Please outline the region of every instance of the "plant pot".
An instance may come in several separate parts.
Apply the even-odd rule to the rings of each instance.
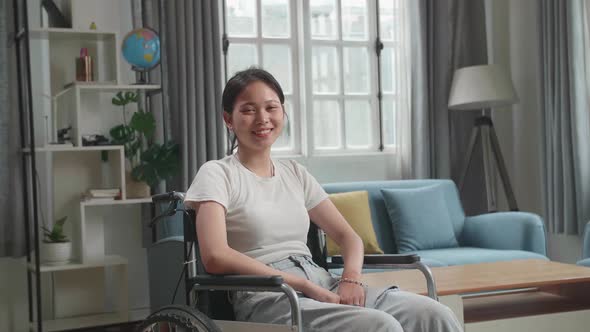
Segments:
[[[41,251],[41,262],[46,264],[55,265],[66,264],[71,261],[72,249],[72,244],[69,240],[68,242],[42,242],[40,247]]]
[[[151,196],[151,189],[147,183],[142,181],[137,181],[133,179],[130,172],[126,172],[126,184],[125,182],[126,190],[126,198],[146,198]]]

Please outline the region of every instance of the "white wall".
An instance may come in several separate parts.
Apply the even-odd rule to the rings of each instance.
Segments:
[[[488,30],[488,52],[490,62],[503,64],[510,70],[520,102],[510,109],[494,111],[493,118],[507,166],[510,178],[520,210],[533,212],[543,216],[542,177],[541,115],[539,107],[540,93],[539,51],[537,13],[538,0],[511,1],[507,0],[486,0],[486,11]],[[582,240],[580,236],[569,236],[548,234],[548,254],[551,259],[571,263],[580,259]],[[501,210],[506,210],[506,203],[500,181],[497,185]]]

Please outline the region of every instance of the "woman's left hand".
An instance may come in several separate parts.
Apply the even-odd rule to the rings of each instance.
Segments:
[[[343,304],[358,306],[365,307],[365,289],[360,285],[352,283],[346,282],[341,282],[337,292],[340,297],[340,303]]]

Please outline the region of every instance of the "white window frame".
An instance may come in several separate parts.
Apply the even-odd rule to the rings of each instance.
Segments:
[[[300,63],[298,51],[299,45],[299,37],[298,24],[299,18],[296,3],[300,1],[288,0],[290,13],[290,38],[262,37],[262,7],[261,0],[255,0],[256,4],[256,37],[233,37],[228,35],[227,39],[231,45],[242,44],[254,45],[257,53],[257,63],[252,65],[262,66],[264,62],[263,45],[268,45],[272,44],[281,45],[288,45],[291,51],[292,71],[292,89],[291,93],[284,93],[286,102],[290,103],[291,110],[286,109],[290,114],[286,123],[291,126],[291,148],[273,148],[273,154],[282,155],[298,155],[303,154],[301,136],[302,112],[296,110],[302,109],[302,103],[303,97],[300,91],[300,78],[299,71]],[[227,73],[228,80],[232,73]],[[224,22],[226,18],[222,16]]]
[[[279,149],[273,148],[273,155],[282,156],[304,156],[308,157],[338,155],[370,155],[384,153],[394,153],[396,149],[395,145],[385,145],[385,134],[382,142],[380,137],[385,128],[378,128],[384,125],[380,117],[380,101],[378,97],[379,87],[378,58],[375,51],[379,18],[377,14],[377,1],[366,0],[367,8],[367,29],[368,37],[366,41],[350,41],[342,39],[342,30],[341,0],[335,0],[338,22],[337,21],[338,38],[334,40],[311,40],[310,11],[310,0],[289,0],[290,20],[290,39],[262,37],[262,10],[261,0],[256,0],[256,25],[257,37],[226,37],[230,44],[247,43],[256,47],[258,60],[257,66],[263,63],[262,45],[267,44],[274,44],[289,45],[291,49],[292,71],[292,93],[284,96],[291,103],[292,111],[288,121],[291,126],[292,149]],[[340,89],[339,94],[313,94],[311,57],[312,45],[326,46],[331,45],[336,46],[339,55]],[[317,148],[314,144],[313,101],[323,99],[336,100],[340,105],[340,115],[341,123],[339,148]],[[344,89],[343,50],[347,46],[364,47],[368,50],[370,88],[367,94],[355,95],[351,94],[345,95]],[[344,104],[345,100],[367,100],[371,108],[370,123],[371,132],[369,146],[360,148],[346,147],[345,126],[345,111]],[[398,41],[381,41],[385,47],[393,47],[394,53],[400,47]],[[396,94],[387,94],[382,91],[382,102],[388,99],[396,100]],[[226,19],[223,13],[221,23],[225,24]],[[228,79],[232,73],[227,73]]]
[[[366,41],[356,41],[342,40],[342,25],[341,0],[335,0],[337,12],[337,40],[311,40],[310,7],[309,1],[303,1],[302,24],[305,29],[303,41],[305,45],[305,63],[307,82],[310,82],[305,86],[306,96],[308,101],[307,114],[307,121],[309,148],[311,155],[353,154],[379,152],[379,115],[377,59],[375,51],[375,41],[377,36],[376,1],[366,0],[367,8],[367,29],[368,37]],[[340,83],[339,93],[313,94],[311,81],[312,73],[311,54],[313,46],[333,46],[337,47],[339,63]],[[337,100],[340,107],[340,143],[338,148],[319,148],[314,145],[313,100]],[[349,46],[364,47],[368,48],[370,88],[367,94],[353,94],[345,95],[344,86],[344,56],[343,52],[344,48]],[[371,121],[370,125],[371,133],[369,145],[361,148],[351,147],[346,148],[345,117],[345,109],[344,105],[346,100],[368,100],[371,108]]]

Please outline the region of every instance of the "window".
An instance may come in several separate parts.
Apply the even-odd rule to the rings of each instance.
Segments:
[[[288,121],[282,136],[273,148],[276,153],[299,154],[319,154],[379,151],[395,145],[396,117],[400,111],[409,111],[400,109],[400,88],[405,82],[398,74],[398,68],[403,65],[404,58],[399,36],[403,29],[402,24],[405,19],[405,11],[400,4],[403,0],[384,1],[362,0],[225,0],[225,28],[228,45],[226,52],[226,73],[227,79],[237,71],[255,65],[260,66],[274,74],[284,89]],[[378,56],[379,45],[382,50]]]

